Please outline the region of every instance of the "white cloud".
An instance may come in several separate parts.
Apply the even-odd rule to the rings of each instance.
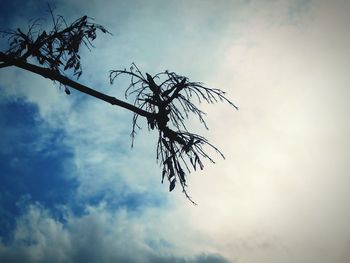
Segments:
[[[210,122],[213,128],[209,138],[217,141],[228,158],[215,167],[205,169],[204,176],[193,178],[192,185],[193,193],[201,202],[200,211],[193,211],[193,218],[210,218],[210,220],[196,222],[196,227],[213,236],[214,243],[219,242],[224,255],[238,256],[242,262],[297,262],[346,262],[345,258],[340,259],[347,249],[350,235],[346,225],[349,219],[348,192],[343,185],[348,185],[349,142],[348,137],[349,123],[344,116],[350,110],[345,98],[349,97],[347,86],[349,80],[346,42],[350,41],[343,26],[349,22],[345,10],[349,10],[349,5],[344,2],[334,3],[317,2],[301,23],[279,23],[279,18],[257,15],[248,23],[240,28],[242,34],[240,39],[232,41],[232,46],[227,51],[218,75],[212,80],[220,86],[233,87],[229,90],[241,111],[229,115],[227,110],[223,108],[210,114]],[[280,10],[271,8],[272,12],[284,17]],[[238,248],[232,254],[232,248]],[[266,242],[266,246],[258,245]]]
[[[197,262],[220,263],[228,262],[221,256],[217,254],[199,254],[193,253],[184,257],[158,243],[153,242],[153,247],[148,246],[150,240],[156,241],[160,235],[153,231],[151,237],[148,232],[149,226],[143,221],[151,219],[144,215],[138,216],[129,214],[126,210],[109,211],[101,204],[95,207],[87,207],[86,212],[82,217],[76,217],[68,213],[65,218],[66,222],[64,225],[50,215],[50,213],[38,204],[31,204],[28,208],[26,213],[18,219],[12,242],[10,246],[0,243],[0,260],[4,262],[83,262],[174,262],[193,263]]]

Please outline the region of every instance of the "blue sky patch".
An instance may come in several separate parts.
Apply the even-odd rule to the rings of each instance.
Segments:
[[[20,213],[20,209],[19,205],[24,198],[41,203],[47,207],[53,209],[58,205],[66,203],[71,198],[77,183],[73,179],[69,178],[64,174],[70,169],[74,169],[73,165],[69,164],[72,154],[68,148],[62,144],[63,131],[55,129],[51,130],[39,117],[37,107],[20,100],[15,101],[10,101],[0,102],[0,137],[2,138],[0,154],[0,218],[2,227],[0,231],[0,236],[6,236],[6,234],[13,226],[13,218]]]

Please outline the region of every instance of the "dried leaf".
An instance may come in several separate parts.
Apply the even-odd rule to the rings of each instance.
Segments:
[[[175,187],[176,180],[175,179],[171,181],[169,187],[169,192],[171,192]]]
[[[162,174],[162,181],[161,181],[163,184],[164,180],[166,174],[166,170],[164,167]]]

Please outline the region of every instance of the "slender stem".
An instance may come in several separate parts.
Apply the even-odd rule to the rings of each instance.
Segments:
[[[0,69],[6,67],[11,66],[11,64],[7,62],[4,62],[0,64]]]
[[[89,95],[109,103],[113,105],[119,106],[134,112],[135,113],[148,118],[154,118],[153,114],[143,110],[133,105],[113,97],[97,91],[68,78],[62,75],[57,72],[47,68],[37,66],[29,63],[21,59],[14,58],[0,51],[0,61],[5,62],[0,65],[0,69],[2,65],[10,66],[9,64],[23,69],[42,76],[43,77],[48,78],[52,80],[57,81],[64,85],[66,85],[81,92]]]

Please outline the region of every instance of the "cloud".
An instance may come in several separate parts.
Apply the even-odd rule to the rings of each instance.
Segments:
[[[343,27],[350,20],[345,13],[350,7],[343,1],[331,4],[319,1],[313,3],[306,14],[296,23],[282,23],[280,18],[286,17],[280,9],[264,9],[240,29],[244,33],[239,40],[233,40],[222,61],[221,74],[213,75],[213,82],[227,87],[240,108],[239,112],[229,115],[226,109],[212,111],[213,107],[208,107],[209,121],[213,126],[209,138],[216,141],[227,156],[227,160],[212,168],[207,168],[201,177],[193,177],[191,184],[193,192],[204,204],[194,213],[197,218],[206,217],[207,211],[216,211],[210,215],[211,220],[196,222],[218,240],[230,240],[225,250],[228,255],[231,248],[236,247],[235,253],[244,262],[273,262],[277,261],[292,262],[324,262],[335,261],[346,249],[349,238],[346,222],[349,218],[348,194],[343,185],[349,185],[348,169],[349,155],[348,138],[349,122],[343,118],[349,110],[349,104],[343,100],[349,95],[347,87],[350,75],[343,70],[349,67],[346,44],[350,40]],[[261,15],[264,11],[274,13],[277,17]],[[270,245],[266,249],[259,245],[261,241]],[[228,235],[236,237],[225,239]],[[259,238],[253,238],[256,232]],[[229,223],[226,218],[232,219]]]
[[[81,217],[77,217],[71,214],[66,214],[65,220],[65,224],[54,218],[49,211],[38,204],[30,204],[23,215],[17,219],[17,224],[13,234],[13,240],[8,244],[0,243],[0,260],[3,262],[22,262],[26,263],[33,262],[60,262],[64,263],[75,262],[168,262],[191,263],[201,262],[210,263],[224,263],[229,262],[218,254],[200,254],[196,256],[186,256],[188,257],[177,256],[176,253],[165,252],[162,246],[152,248],[147,244],[146,239],[157,238],[156,232],[152,237],[145,235],[147,227],[142,221],[133,216],[128,214],[126,210],[110,211],[105,209],[103,204],[93,207],[88,207],[85,214]]]

